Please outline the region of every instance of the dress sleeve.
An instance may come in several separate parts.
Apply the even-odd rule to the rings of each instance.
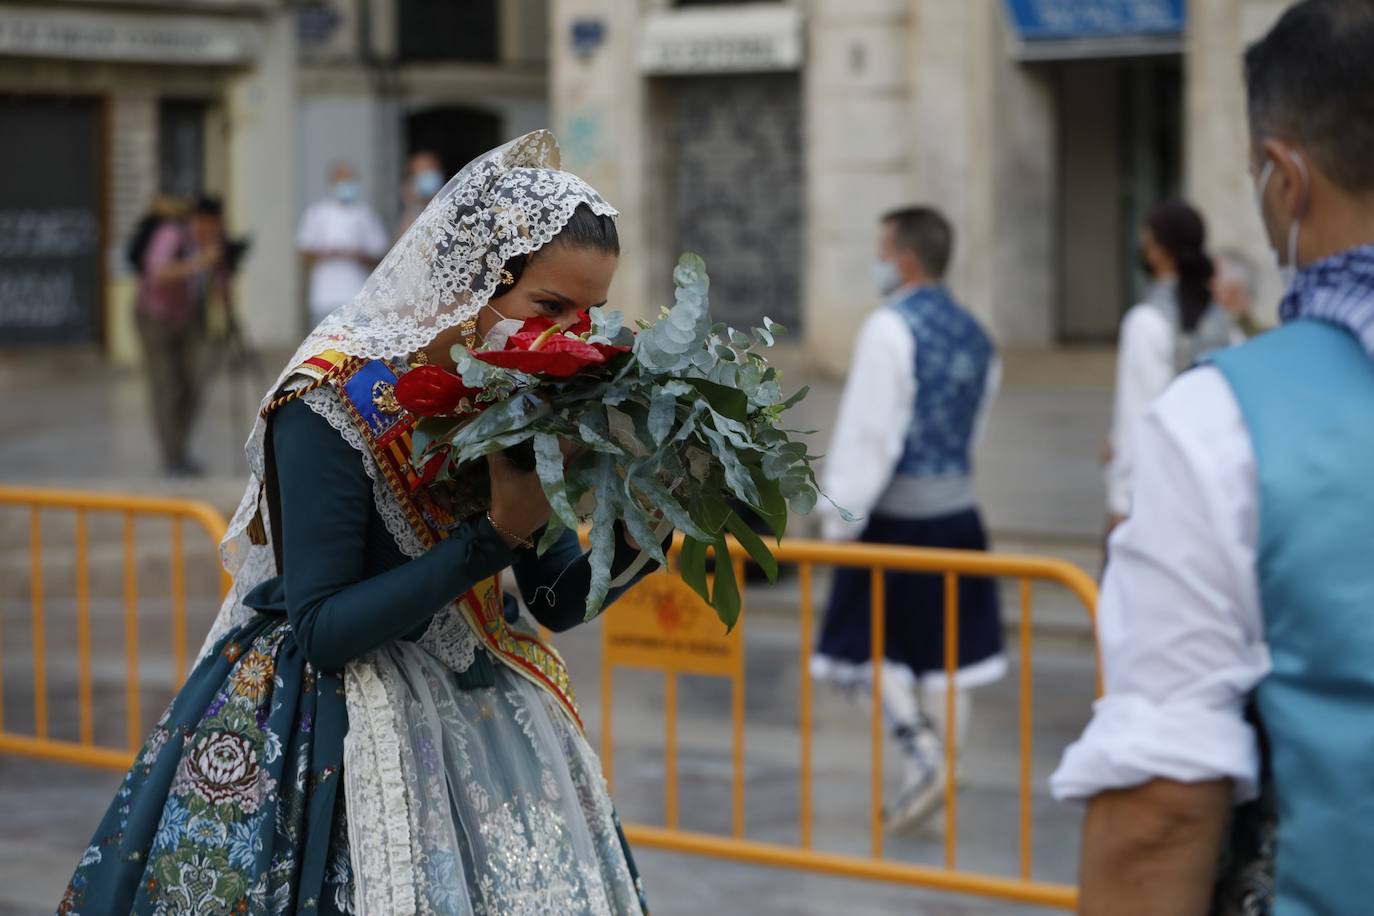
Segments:
[[[482,516],[470,520],[424,555],[372,577],[365,576],[368,528],[372,519],[373,489],[360,455],[302,401],[292,401],[273,414],[271,431],[280,501],[283,576],[288,618],[305,657],[323,671],[336,671],[351,660],[412,631],[455,598],[511,563],[512,555]]]
[[[851,540],[860,534],[867,518],[889,484],[903,451],[914,408],[916,388],[913,368],[918,357],[914,336],[902,317],[890,308],[881,308],[866,320],[856,344],[835,427],[826,458],[822,487],[828,498],[857,517],[856,522],[848,522],[825,500],[818,507],[825,538],[836,540]]]
[[[1246,699],[1271,668],[1264,636],[1256,565],[1258,534],[1258,492],[1253,449],[1238,406],[1221,373],[1211,368],[1189,372],[1149,411],[1139,426],[1137,496],[1131,517],[1113,535],[1097,621],[1105,690],[1082,737],[1068,748],[1050,784],[1058,798],[1082,798],[1163,778],[1188,783],[1230,778],[1241,801],[1254,795],[1260,769],[1256,738],[1243,713]]]
[[[513,569],[522,596],[531,613],[540,624],[555,632],[565,631],[583,622],[591,577],[589,555],[583,551],[577,536],[573,531],[565,531],[556,543],[541,557],[533,550],[519,551]],[[611,575],[612,580],[631,565],[640,552],[625,540],[621,527],[617,522],[615,552],[612,560]],[[602,608],[607,607],[658,566],[651,560],[624,586],[611,589]]]

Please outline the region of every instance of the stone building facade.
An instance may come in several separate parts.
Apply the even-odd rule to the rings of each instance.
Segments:
[[[273,341],[295,332],[290,312],[295,263],[291,250],[294,180],[295,27],[288,4],[280,0],[186,0],[182,2],[121,2],[117,0],[0,2],[0,346],[95,345],[126,361],[136,354],[132,317],[133,281],[124,256],[125,243],[156,192],[222,194],[232,230],[252,232],[254,248],[236,283],[242,312],[256,334]]]
[[[668,296],[669,267],[678,250],[696,246],[712,265],[715,302],[733,322],[769,316],[793,323],[816,364],[837,373],[847,366],[857,325],[877,301],[869,282],[878,214],[909,202],[932,202],[951,216],[959,237],[951,284],[1006,346],[1109,341],[1144,280],[1134,268],[1138,225],[1148,207],[1166,196],[1184,195],[1206,213],[1214,246],[1240,248],[1265,267],[1260,302],[1271,313],[1279,291],[1249,186],[1240,54],[1287,6],[1280,0],[1150,0],[821,0],[704,4],[682,0],[554,0],[551,21],[551,101],[569,167],[584,175],[620,208],[627,253],[614,294],[627,310],[650,314]]]
[[[362,175],[365,195],[391,225],[402,209],[400,186],[407,156],[418,150],[434,151],[450,175],[477,155],[514,136],[547,125],[548,0],[305,0],[298,4],[301,50],[297,205],[302,208],[325,193],[330,164],[341,159],[351,161]]]
[[[222,195],[231,233],[253,239],[235,285],[237,308],[252,343],[273,349],[294,346],[306,329],[304,271],[294,242],[304,207],[327,193],[327,171],[336,160],[353,161],[369,199],[390,226],[399,215],[404,158],[417,148],[436,151],[450,172],[505,139],[547,124],[548,0],[88,0],[0,0],[0,349],[77,345],[101,350],[123,364],[139,356],[132,317],[135,281],[124,254],[127,241],[156,193]]]

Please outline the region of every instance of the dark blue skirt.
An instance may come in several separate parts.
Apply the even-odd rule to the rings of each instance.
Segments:
[[[908,666],[915,675],[945,671],[944,580],[941,574],[885,573],[885,658]],[[870,660],[870,573],[868,569],[840,568],[836,573],[819,643],[818,654],[838,663],[863,664]],[[987,540],[981,517],[975,508],[950,515],[916,520],[873,515],[859,540],[865,543],[987,551]],[[958,667],[962,669],[1001,655],[1003,645],[998,594],[994,580],[978,577],[959,577]]]

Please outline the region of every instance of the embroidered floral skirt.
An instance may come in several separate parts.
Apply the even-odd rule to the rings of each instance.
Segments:
[[[151,734],[101,822],[57,910],[63,914],[355,913],[356,909],[342,766],[348,713],[340,676],[319,674],[306,662],[283,619],[260,615],[225,639],[195,670]],[[608,800],[599,767],[581,735],[537,688],[501,669],[494,687],[463,689],[452,671],[413,643],[397,643],[385,650],[398,660],[407,726],[400,741],[419,783],[406,786],[410,819],[427,854],[414,867],[415,911],[438,914],[646,913],[633,863]]]

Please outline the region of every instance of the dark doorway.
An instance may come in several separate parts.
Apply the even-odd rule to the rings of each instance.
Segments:
[[[1070,341],[1102,341],[1114,339],[1123,313],[1142,298],[1147,280],[1137,266],[1138,228],[1151,206],[1182,191],[1182,71],[1178,57],[1153,58],[1084,60],[1056,64],[1059,164],[1058,177],[1061,199],[1059,236],[1061,304],[1059,326],[1060,338]]]
[[[673,197],[677,244],[673,251],[692,250],[704,257],[711,280],[711,310],[714,317],[739,327],[759,326],[765,316],[783,324],[800,340],[802,249],[804,226],[800,80],[793,74],[721,77],[689,77],[670,81],[672,105]]]
[[[0,95],[0,164],[0,346],[91,343],[101,339],[104,301],[102,254],[104,247],[104,157],[102,104],[96,100],[41,99]]]
[[[469,162],[501,143],[502,123],[500,116],[483,110],[461,107],[443,107],[427,109],[410,115],[406,123],[406,156],[419,151],[431,151],[439,156],[447,175],[452,175]]]

